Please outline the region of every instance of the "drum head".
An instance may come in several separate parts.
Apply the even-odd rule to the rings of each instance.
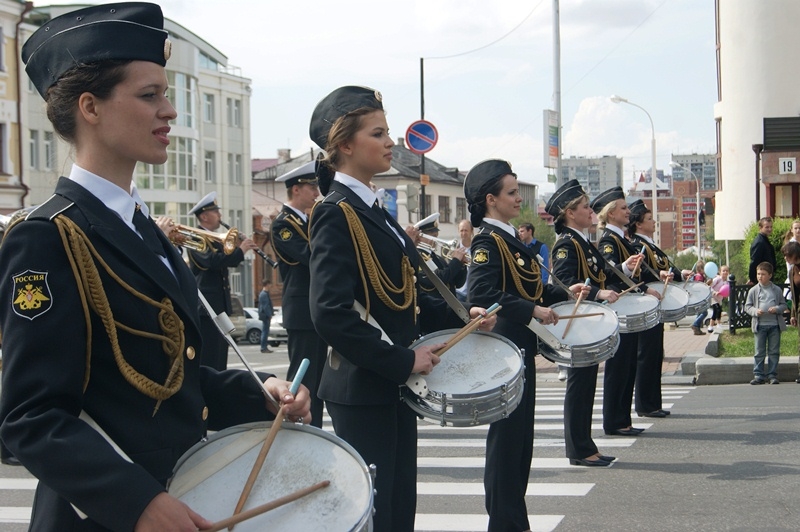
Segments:
[[[372,507],[372,482],[365,464],[358,454],[345,442],[326,432],[312,427],[284,423],[277,435],[243,510],[253,508],[326,480],[330,480],[330,485],[300,499],[236,525],[235,530],[242,532],[261,532],[267,530],[362,530],[370,520]],[[215,522],[231,516],[271,425],[267,423],[256,423],[232,427],[216,433],[187,451],[176,466],[167,491],[206,518]]]
[[[628,293],[622,295],[617,301],[608,305],[613,310],[620,316],[626,316],[644,314],[658,308],[659,302],[656,297],[645,294],[636,294]]]
[[[667,289],[661,300],[661,307],[662,311],[667,311],[678,310],[686,307],[689,301],[689,293],[678,284],[668,284]],[[665,284],[658,282],[648,283],[647,286],[661,293],[662,293]]]
[[[600,315],[573,319],[559,319],[558,324],[546,326],[558,339],[573,346],[592,345],[618,333],[618,320],[616,314],[611,310],[603,305],[591,302],[582,302],[573,314],[593,314],[600,313]],[[572,315],[575,303],[567,301],[558,303],[549,307],[560,315]],[[572,323],[565,337],[564,334],[567,324]]]
[[[505,384],[522,371],[522,357],[518,348],[504,337],[491,333],[477,331],[468,335],[442,355],[440,363],[425,378],[429,390],[454,396],[472,394],[480,394],[497,388]],[[422,338],[413,344],[411,348],[446,342],[458,329],[438,331]]]

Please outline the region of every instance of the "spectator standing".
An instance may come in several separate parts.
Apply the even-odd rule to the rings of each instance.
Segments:
[[[528,248],[532,250],[534,256],[540,255],[546,268],[550,269],[549,251],[545,243],[536,239],[535,236],[535,227],[530,222],[524,222],[519,225],[518,231],[520,239]],[[541,272],[543,284],[548,284],[549,272],[543,268]]]
[[[272,316],[274,315],[274,309],[269,291],[271,284],[270,280],[264,280],[262,284],[262,288],[258,298],[258,316],[262,323],[261,344],[261,353],[271,353],[272,351],[268,346],[268,339]]]
[[[758,284],[757,275],[757,266],[763,262],[767,262],[773,267],[773,273],[777,266],[775,251],[769,239],[773,229],[773,220],[769,217],[765,217],[758,220],[759,231],[751,244],[750,251],[750,262],[748,276],[748,284],[753,285]]]
[[[749,290],[744,310],[752,317],[751,326],[755,336],[754,377],[750,384],[755,385],[767,383],[779,384],[777,374],[780,351],[781,334],[786,328],[786,324],[781,315],[787,308],[781,289],[771,282],[773,271],[771,263],[763,262],[756,266],[756,272],[758,283]],[[764,366],[765,356],[768,360],[768,365],[765,373]]]

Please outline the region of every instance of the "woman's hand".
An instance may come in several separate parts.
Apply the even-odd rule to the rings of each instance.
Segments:
[[[139,518],[133,532],[195,532],[199,530],[212,528],[213,523],[202,517],[192,510],[185,504],[167,493],[163,492],[150,501]]]
[[[578,297],[582,295],[584,300],[589,295],[591,287],[583,283],[576,283],[569,287],[571,293]]]
[[[310,405],[310,392],[302,383],[298,389],[297,394],[293,396],[290,391],[291,382],[279,379],[275,377],[270,377],[264,382],[264,386],[269,394],[284,406],[284,412],[287,418],[291,421],[302,421],[307,424],[311,422]],[[277,415],[272,404],[268,402],[268,409]]]
[[[616,302],[619,298],[619,294],[612,290],[600,290],[597,295],[597,299],[605,300],[611,303]]]
[[[440,362],[440,358],[433,353],[446,346],[444,343],[435,344],[425,345],[414,349],[415,357],[415,361],[412,370],[412,374],[418,374],[425,375],[429,374],[436,365]]]
[[[496,324],[497,320],[496,314],[489,317],[482,320],[480,325],[479,325],[478,329],[485,332],[489,332],[493,329]],[[487,311],[485,308],[479,307],[471,307],[469,313],[471,318],[475,319],[475,318],[486,315]]]
[[[662,299],[662,296],[660,292],[652,288],[648,287],[645,293],[649,295],[653,296],[660,300]]]
[[[559,316],[556,312],[548,307],[538,305],[534,307],[533,317],[539,321],[544,325],[557,324]]]
[[[632,272],[636,270],[636,268],[640,262],[645,257],[641,254],[635,254],[637,255],[632,255],[626,259],[625,263],[624,263],[628,270]]]
[[[670,271],[665,270],[661,270],[659,273],[660,279],[663,281],[668,281],[666,280],[672,281],[674,278],[674,273]]]

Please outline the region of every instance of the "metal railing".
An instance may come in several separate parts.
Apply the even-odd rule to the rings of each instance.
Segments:
[[[746,284],[737,286],[734,275],[730,275],[728,281],[729,286],[728,307],[728,329],[731,334],[735,334],[737,329],[746,329],[751,327],[751,316],[745,312],[745,306],[748,292],[752,286]],[[785,283],[775,283],[785,293],[789,286]]]

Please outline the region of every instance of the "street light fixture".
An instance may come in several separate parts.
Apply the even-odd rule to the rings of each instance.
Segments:
[[[617,95],[613,95],[609,98],[614,104],[623,103],[631,105],[640,109],[645,112],[650,122],[651,128],[651,152],[652,157],[651,176],[653,192],[652,205],[653,217],[656,222],[655,239],[656,245],[660,246],[660,224],[658,220],[657,199],[657,182],[656,159],[656,144],[654,124],[651,115],[643,107],[624,98]]]
[[[688,168],[672,160],[669,165],[674,168],[681,168],[684,170],[689,172],[696,181],[696,212],[695,219],[696,237],[697,255],[698,259],[702,258],[701,245],[701,240],[699,219],[700,211],[700,193],[701,185],[698,176]]]

